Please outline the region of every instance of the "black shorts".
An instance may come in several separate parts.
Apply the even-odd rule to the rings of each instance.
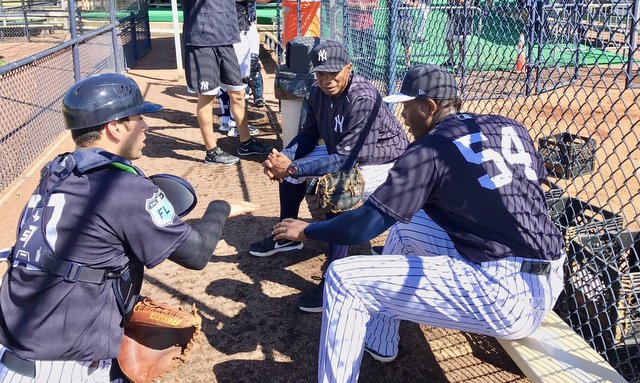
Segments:
[[[463,41],[465,34],[465,26],[466,28],[466,34],[469,35],[471,34],[473,25],[473,17],[470,12],[465,16],[462,9],[458,9],[455,13],[450,14],[448,17],[447,23],[445,31],[445,40],[450,41]]]
[[[186,46],[185,51],[185,61],[184,59],[186,81],[190,92],[207,95],[217,95],[219,87],[225,90],[243,90],[245,86],[242,81],[237,57],[235,53],[233,45],[224,45],[226,46],[206,47]]]

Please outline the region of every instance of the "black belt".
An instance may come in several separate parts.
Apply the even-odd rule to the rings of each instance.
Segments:
[[[551,270],[551,263],[547,261],[541,261],[523,260],[521,264],[520,272],[538,275],[548,275]]]
[[[31,360],[24,359],[16,355],[7,349],[6,348],[0,359],[0,363],[10,370],[21,375],[34,379],[36,376],[36,371],[35,362]]]

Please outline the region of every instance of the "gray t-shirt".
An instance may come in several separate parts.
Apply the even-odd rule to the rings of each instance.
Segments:
[[[209,47],[231,45],[240,41],[239,34],[238,18],[235,0],[182,0],[183,13],[184,17],[183,28],[183,37],[185,45],[204,47]]]

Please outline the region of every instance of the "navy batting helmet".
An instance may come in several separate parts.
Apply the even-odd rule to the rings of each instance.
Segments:
[[[90,76],[77,82],[68,89],[64,96],[62,109],[67,129],[73,130],[99,126],[106,123],[133,115],[150,113],[162,110],[162,106],[144,101],[140,90],[136,82],[126,76],[114,73],[109,73]]]

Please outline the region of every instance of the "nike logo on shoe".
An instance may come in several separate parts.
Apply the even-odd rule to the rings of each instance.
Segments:
[[[274,248],[277,249],[284,247],[290,246],[293,242],[292,241],[288,241],[284,243],[281,244],[280,241],[276,241],[274,245]]]

